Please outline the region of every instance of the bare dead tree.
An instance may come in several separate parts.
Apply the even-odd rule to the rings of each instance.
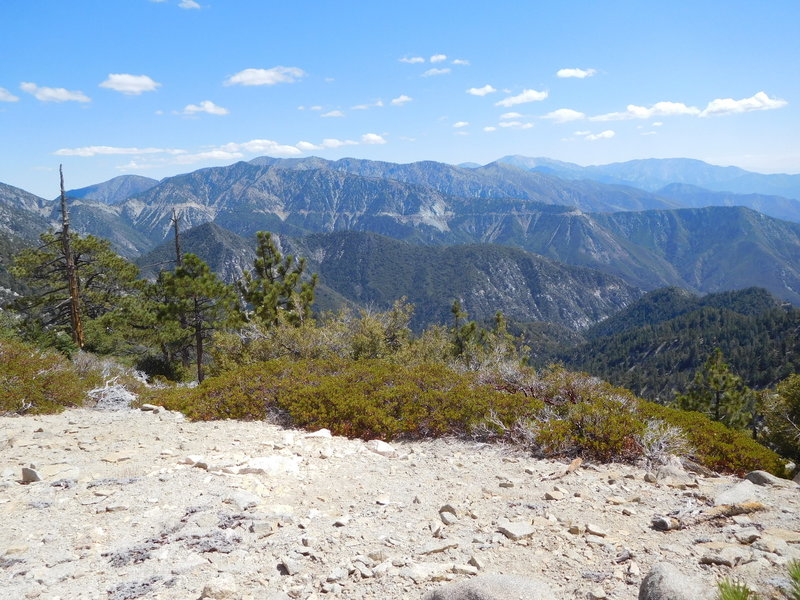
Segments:
[[[61,238],[66,268],[70,300],[70,318],[73,342],[80,348],[84,347],[84,335],[80,312],[80,294],[76,266],[70,243],[69,217],[64,185],[63,166],[59,165],[60,180],[62,224]]]
[[[180,217],[177,213],[176,209],[173,206],[171,219],[174,229],[176,258],[175,262],[176,266],[176,270],[181,267],[183,263],[180,242],[179,223]],[[183,348],[180,352],[181,358],[181,362],[184,368],[188,368],[189,364],[189,348]],[[179,323],[181,328],[184,329],[187,327],[187,319],[182,313],[179,318]],[[198,366],[198,376],[200,381],[202,381],[200,366]]]
[[[172,218],[171,220],[173,224],[175,237],[176,263],[176,267],[182,266],[182,254],[180,245],[179,228],[179,218],[180,218],[177,214],[176,210],[173,206],[172,211]]]

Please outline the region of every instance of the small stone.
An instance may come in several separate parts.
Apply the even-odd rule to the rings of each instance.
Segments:
[[[459,544],[455,541],[445,540],[433,542],[424,547],[419,552],[420,555],[426,555],[444,552],[447,550],[457,548]]]
[[[361,576],[363,578],[370,578],[374,576],[374,574],[372,570],[361,562],[354,562],[354,566],[356,570]]]
[[[235,597],[238,591],[238,587],[232,574],[228,573],[224,573],[206,584],[203,589],[200,598],[203,599],[212,599],[216,600],[225,599],[230,599]]]
[[[545,499],[548,500],[563,500],[565,496],[563,492],[557,491],[553,490],[555,491],[549,491],[545,493]]]
[[[458,522],[458,517],[450,512],[440,512],[439,515],[442,522],[446,525],[452,525]]]
[[[453,567],[452,571],[457,574],[468,575],[477,575],[479,571],[477,567],[470,565],[461,565],[457,564]]]
[[[749,544],[757,540],[761,537],[761,534],[757,528],[753,527],[749,527],[736,532],[733,537],[742,544]]]
[[[389,444],[381,440],[374,439],[366,442],[367,449],[375,453],[388,458],[397,457],[397,451]]]
[[[387,494],[380,494],[376,499],[376,504],[386,506],[384,505],[389,505],[391,501],[389,495]]]
[[[350,520],[350,516],[348,515],[343,515],[334,520],[333,526],[338,527],[344,527],[349,524]]]
[[[607,498],[607,502],[613,505],[620,505],[625,503],[624,499],[618,496],[611,496]]]
[[[468,564],[480,570],[485,569],[486,565],[486,560],[481,557],[476,555],[472,555],[469,560]]]
[[[588,594],[588,598],[591,600],[603,600],[608,597],[604,589],[600,587],[594,587]]]
[[[606,531],[596,525],[590,523],[585,526],[586,531],[588,534],[600,537],[605,537],[609,534]]]
[[[157,413],[161,410],[163,409],[163,407],[151,404],[146,403],[141,405],[140,409],[141,411]]]
[[[23,483],[29,483],[38,482],[42,480],[38,472],[34,468],[24,467],[22,469],[22,479]]]
[[[535,529],[529,523],[523,522],[518,522],[514,523],[506,523],[498,526],[498,531],[510,539],[515,541],[525,539],[530,537],[535,533]]]
[[[325,428],[309,433],[304,436],[307,438],[331,438],[332,436],[331,432],[328,428]]]
[[[348,570],[340,567],[335,569],[327,576],[326,581],[331,583],[339,581],[347,578],[348,574]]]
[[[279,567],[281,567],[283,573],[290,576],[295,575],[300,572],[301,568],[300,563],[288,557],[283,557],[279,563]]]
[[[452,515],[458,516],[458,511],[450,504],[443,504],[445,505],[441,506],[438,512],[440,513],[447,512],[454,514]]]
[[[657,483],[657,478],[653,473],[649,472],[647,472],[644,476],[644,481],[650,483]]]

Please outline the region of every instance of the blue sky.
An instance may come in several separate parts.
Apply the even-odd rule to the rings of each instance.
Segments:
[[[486,163],[508,154],[544,156],[588,165],[651,157],[688,157],[765,172],[800,172],[800,35],[800,2],[792,1],[600,2],[433,2],[210,0],[2,0],[0,8],[0,181],[49,198],[58,195],[57,164],[64,163],[68,188],[81,187],[129,172],[157,178],[266,155],[288,157],[316,155],[331,159],[347,156],[402,162],[425,160]]]

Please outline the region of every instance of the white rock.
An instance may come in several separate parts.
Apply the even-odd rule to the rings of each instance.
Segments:
[[[397,457],[397,452],[393,446],[381,440],[376,439],[365,442],[367,449],[375,453],[388,458]]]
[[[530,523],[522,522],[517,522],[513,523],[503,523],[498,526],[498,531],[510,539],[515,541],[525,539],[530,537],[535,533],[535,529]]]
[[[755,484],[748,480],[744,480],[718,494],[714,498],[714,504],[718,506],[721,505],[727,505],[738,504],[751,501],[756,501],[761,499],[761,493]]]
[[[205,584],[200,597],[202,599],[210,599],[219,600],[230,599],[235,597],[238,591],[238,587],[232,574],[225,573]]]
[[[331,438],[332,436],[331,432],[328,428],[324,428],[317,431],[306,434],[304,437],[309,438]]]

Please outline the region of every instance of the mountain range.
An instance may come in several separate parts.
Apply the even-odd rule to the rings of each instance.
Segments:
[[[670,184],[678,183],[694,185],[709,190],[745,194],[777,195],[800,201],[800,175],[753,173],[737,167],[723,167],[709,164],[699,160],[682,158],[662,159],[642,159],[604,165],[583,166],[546,158],[535,158],[513,155],[500,158],[498,162],[513,165],[527,170],[555,175],[564,179],[587,179],[599,182],[626,185],[655,192]]]
[[[790,217],[798,201],[759,194],[712,193],[685,182],[760,181],[767,187],[789,186],[795,176],[756,175],[688,160],[634,161],[601,167],[580,167],[551,160],[508,157],[484,166],[459,167],[430,161],[403,164],[353,159],[279,159],[264,157],[223,167],[208,168],[161,180],[126,176],[70,192],[73,228],[110,239],[119,252],[130,259],[150,251],[169,236],[173,208],[184,230],[210,222],[248,240],[258,230],[269,230],[286,238],[311,240],[314,234],[350,231],[370,232],[409,243],[399,246],[375,242],[375,252],[399,253],[422,252],[416,261],[453,260],[445,246],[459,245],[461,255],[486,253],[497,259],[498,246],[515,248],[573,266],[586,267],[619,277],[630,287],[648,290],[669,285],[703,293],[760,285],[781,298],[800,305],[800,224],[773,218],[747,208],[727,204],[751,203]],[[57,221],[58,205],[4,184],[0,189],[0,206],[5,208],[8,234],[30,242],[32,232]],[[219,247],[214,256],[232,256],[244,252],[230,236],[217,231]],[[232,259],[218,267],[230,278],[243,266]],[[366,242],[346,244],[340,238],[341,252],[350,252]],[[726,206],[679,208],[702,205],[705,197]],[[656,193],[622,184],[631,183],[660,190]],[[353,301],[371,301],[352,291]],[[587,175],[614,181],[591,181]],[[591,323],[575,316],[571,322]]]

